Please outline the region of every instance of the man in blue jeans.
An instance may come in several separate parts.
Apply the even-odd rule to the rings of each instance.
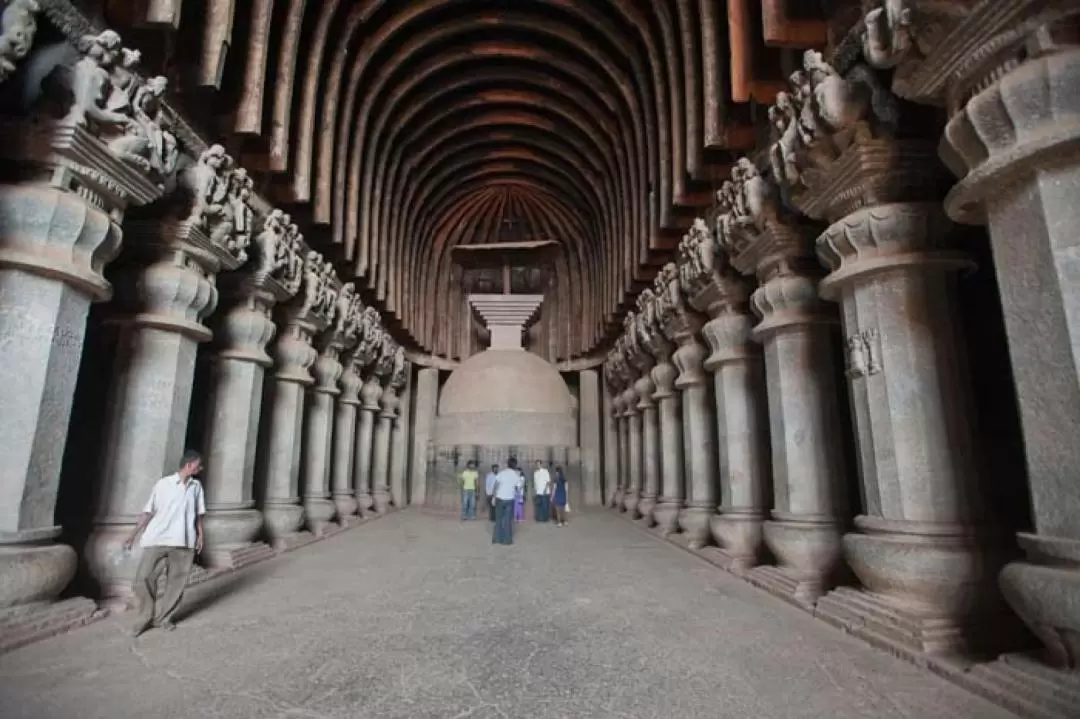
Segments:
[[[478,475],[475,461],[471,460],[467,462],[466,469],[461,473],[460,478],[462,493],[461,517],[462,521],[471,520],[476,520],[476,502]]]
[[[517,463],[515,458],[509,458],[507,467],[497,474],[495,484],[493,501],[495,509],[495,522],[492,543],[509,545],[513,544],[513,515],[516,489],[523,483],[517,469]]]
[[[549,517],[550,507],[551,479],[549,471],[545,468],[540,460],[535,461],[535,470],[533,474],[535,521],[547,523]]]

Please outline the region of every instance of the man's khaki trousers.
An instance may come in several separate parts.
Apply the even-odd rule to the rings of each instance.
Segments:
[[[160,625],[169,622],[180,601],[193,565],[194,550],[180,547],[152,546],[143,548],[133,587],[137,603],[138,618],[135,626],[141,628],[151,624]],[[166,572],[165,590],[161,598],[156,600],[158,582],[162,571]]]

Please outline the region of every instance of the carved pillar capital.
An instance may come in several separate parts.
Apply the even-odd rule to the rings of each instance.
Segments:
[[[379,417],[394,420],[398,418],[398,411],[400,403],[400,399],[397,388],[392,385],[388,385],[384,390],[380,398],[381,411]]]
[[[360,394],[361,404],[362,409],[374,412],[380,410],[380,402],[383,392],[383,388],[377,376],[371,373],[363,384]]]
[[[340,378],[340,384],[341,392],[338,402],[343,404],[360,406],[360,400],[359,393],[363,386],[363,380],[354,363],[349,358],[344,364],[344,369]]]

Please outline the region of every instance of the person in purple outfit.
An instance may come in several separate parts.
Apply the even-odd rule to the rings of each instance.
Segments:
[[[525,490],[523,485],[519,485],[516,489],[515,494],[515,501],[514,518],[516,522],[522,522],[524,518]]]

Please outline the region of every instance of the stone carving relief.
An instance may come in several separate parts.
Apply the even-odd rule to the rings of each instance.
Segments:
[[[399,391],[407,384],[410,364],[406,359],[404,348],[398,345],[393,356],[393,367],[391,375],[390,386]]]
[[[379,327],[379,338],[378,355],[375,360],[374,369],[375,376],[383,377],[389,377],[393,379],[394,364],[398,346],[386,331]]]
[[[36,14],[41,10],[37,0],[9,0],[0,17],[0,83],[6,80],[16,71],[16,63],[28,54],[32,46],[37,30]]]
[[[171,188],[178,163],[179,153],[176,138],[171,131],[171,119],[165,111],[164,98],[168,83],[166,77],[158,76],[144,80],[137,75],[136,69],[140,60],[140,52],[123,47],[120,36],[110,29],[96,34],[84,35],[77,44],[78,57],[67,71],[67,58],[57,58],[55,53],[45,53],[42,62],[55,65],[46,72],[70,91],[71,101],[61,124],[86,129],[103,141],[117,158],[153,176],[162,190]]]
[[[862,41],[863,53],[867,61],[874,67],[885,69],[896,67],[907,56],[914,46],[914,34],[913,11],[910,5],[910,0],[885,0],[880,6],[870,10],[865,14]]]
[[[878,343],[878,333],[876,329],[868,329],[853,334],[848,337],[846,342],[847,356],[847,376],[853,379],[877,374],[880,370],[880,347]]]
[[[335,338],[345,346],[351,346],[357,340],[360,330],[365,307],[355,289],[354,283],[350,282],[343,285],[336,298],[336,318],[333,331]]]
[[[323,318],[328,324],[334,322],[336,309],[335,304],[338,294],[336,286],[336,277],[331,263],[325,261],[320,253],[310,249],[304,259],[303,270],[304,278],[303,283],[304,295],[298,316],[315,316]]]
[[[259,262],[255,273],[256,277],[264,277],[271,278],[283,286],[291,296],[298,291],[303,278],[302,271],[302,238],[295,225],[289,222],[289,215],[275,208],[265,218],[262,231],[258,235],[255,242]]]
[[[255,214],[250,204],[254,189],[253,180],[243,168],[236,167],[233,160],[221,145],[215,143],[202,152],[197,162],[188,164],[180,171],[178,179],[181,191],[174,203],[178,214],[187,226],[201,230],[216,249],[227,254],[235,265],[243,264],[248,258],[247,250],[251,242]]]

